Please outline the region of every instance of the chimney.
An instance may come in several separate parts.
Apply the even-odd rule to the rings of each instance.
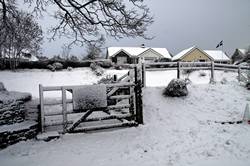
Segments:
[[[141,44],[141,48],[145,48],[145,44]]]

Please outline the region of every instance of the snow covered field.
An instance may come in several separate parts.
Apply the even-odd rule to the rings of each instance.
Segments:
[[[209,71],[205,77],[200,77],[198,71],[190,74],[190,78],[192,82],[188,87],[190,93],[187,97],[177,98],[163,97],[162,94],[163,89],[171,79],[177,77],[174,71],[158,71],[156,72],[147,72],[147,88],[143,89],[144,117],[144,125],[134,128],[119,129],[117,130],[84,134],[68,134],[61,137],[60,139],[47,142],[31,140],[14,145],[0,151],[0,165],[7,166],[20,165],[52,166],[85,165],[106,166],[129,165],[136,166],[141,165],[145,166],[166,165],[181,166],[185,165],[198,166],[208,166],[212,165],[219,166],[223,165],[234,166],[250,166],[250,126],[245,124],[222,125],[214,122],[219,121],[241,120],[243,115],[246,103],[250,103],[250,97],[249,92],[244,87],[240,86],[236,79],[237,73],[218,71],[215,74],[216,84],[207,84],[209,81]],[[100,77],[95,77],[89,69],[78,69],[71,72],[64,71],[55,73],[40,71],[22,71],[17,73],[7,72],[0,72],[1,79],[9,90],[21,90],[30,92],[34,95],[38,94],[38,84],[40,80],[43,85],[64,85],[87,84],[96,82]],[[106,73],[116,73],[123,74],[124,71],[117,71],[111,70]],[[222,79],[224,84],[220,83]]]
[[[0,82],[3,82],[6,88],[10,91],[19,91],[32,93],[32,96],[35,98],[39,97],[39,92],[38,87],[40,83],[44,86],[51,86],[74,85],[83,85],[97,83],[97,81],[101,79],[101,77],[96,75],[92,72],[90,68],[78,68],[71,71],[64,70],[56,72],[52,72],[48,70],[18,70],[17,72],[7,71],[0,71]],[[147,71],[146,75],[146,79],[147,87],[157,87],[161,86],[165,87],[177,75],[176,70],[170,70],[166,71]],[[195,71],[189,75],[189,79],[191,80],[193,84],[208,84],[210,79],[210,71]],[[215,79],[218,83],[224,78],[229,81],[233,81],[237,82],[237,73],[233,72],[215,71]],[[127,72],[127,70],[106,70],[105,75],[112,75],[117,74],[119,78],[121,76]],[[46,97],[60,97],[60,93],[58,94],[54,92],[47,92]],[[201,72],[205,72],[207,76],[201,77],[199,76]],[[187,78],[187,75],[181,74],[181,78]]]

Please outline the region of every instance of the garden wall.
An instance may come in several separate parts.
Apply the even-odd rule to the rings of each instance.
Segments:
[[[25,122],[17,123],[16,123],[12,125],[6,125],[0,126],[0,149],[3,148],[8,147],[6,146],[11,145],[20,141],[24,141],[25,140],[34,138],[37,134],[38,132],[38,125],[36,122],[30,121],[23,121]]]
[[[0,149],[3,148],[7,147],[9,145],[16,143],[20,141],[29,139],[33,138],[37,135],[38,131],[38,124],[37,120],[29,119],[27,119],[27,115],[29,107],[27,107],[27,103],[30,103],[31,99],[31,95],[29,93],[11,92],[7,91],[4,87],[3,83],[0,82],[0,136]]]
[[[25,118],[25,109],[24,102],[22,101],[9,101],[8,103],[0,104],[0,126],[3,125],[11,125],[11,124],[23,122]]]

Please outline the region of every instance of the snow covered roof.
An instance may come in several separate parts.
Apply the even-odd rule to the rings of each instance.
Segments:
[[[189,48],[182,51],[173,57],[172,58],[173,62],[175,60],[177,60],[181,58],[186,55],[186,54],[190,52],[197,47],[195,46],[193,46]]]
[[[247,49],[238,49],[241,53],[241,54],[245,55],[247,51]]]
[[[142,47],[109,47],[108,50],[108,57],[110,57],[114,56],[118,53],[122,51],[123,51],[129,55],[132,56],[139,56],[146,51],[151,50],[152,50],[160,54],[164,57],[166,58],[170,58],[171,60],[171,56],[166,48],[156,48],[144,47],[146,48]]]
[[[230,61],[230,58],[221,50],[204,50],[204,52],[206,52],[209,56],[213,58],[213,60],[218,61]]]
[[[29,61],[38,61],[38,58],[36,56],[32,55],[30,56],[32,57],[29,57],[21,56],[22,59],[25,59]]]

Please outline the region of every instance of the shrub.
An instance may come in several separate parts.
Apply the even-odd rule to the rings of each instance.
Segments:
[[[72,67],[68,67],[67,69],[68,71],[72,71],[74,69]]]
[[[185,80],[179,79],[173,79],[164,90],[163,95],[166,96],[177,97],[186,96],[188,95],[187,82]]]
[[[18,66],[18,68],[25,69],[47,69],[47,67],[50,63],[49,64],[49,60],[44,60],[42,61],[29,61],[31,62],[27,61],[26,62],[24,61],[20,62]]]
[[[92,62],[88,60],[84,61],[77,61],[70,59],[66,60],[56,59],[58,60],[53,59],[49,59],[49,60],[36,61],[32,62],[27,61],[25,62],[20,62],[18,66],[18,68],[23,69],[48,69],[48,66],[49,64],[52,65],[57,62],[61,63],[62,64],[64,69],[67,69],[67,67],[70,67],[74,68],[79,67],[89,67],[91,63]]]
[[[113,66],[112,61],[107,59],[108,60],[103,60],[95,61],[97,64],[98,65],[104,68],[109,68]]]
[[[55,64],[54,62],[52,66],[56,69],[54,70],[62,70],[63,68],[63,64],[59,62],[55,62]]]
[[[94,71],[97,76],[99,76],[103,75],[104,71],[103,68],[98,65],[94,62],[92,64],[91,62],[90,68]]]
[[[48,69],[54,72],[55,71],[55,67],[53,65],[49,64],[48,66],[47,64],[47,69]]]

